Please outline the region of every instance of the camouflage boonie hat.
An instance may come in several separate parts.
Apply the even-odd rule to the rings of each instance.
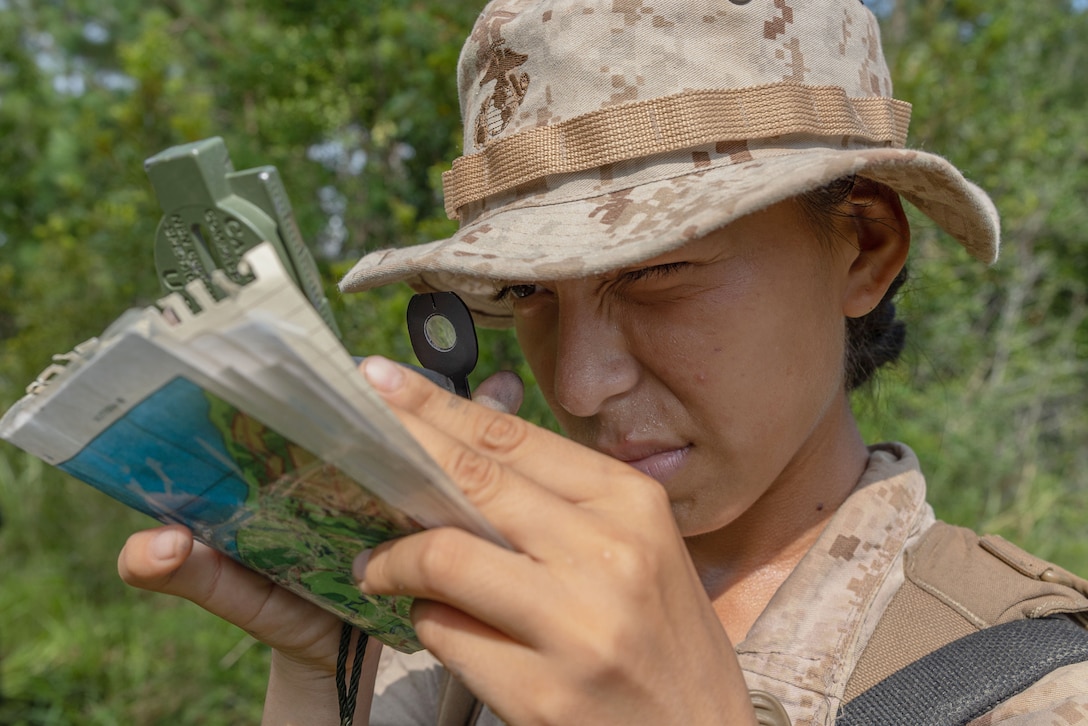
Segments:
[[[510,309],[492,298],[502,285],[595,275],[652,258],[746,215],[844,176],[860,175],[890,186],[949,232],[977,259],[991,263],[997,256],[1000,220],[990,199],[941,156],[904,148],[911,106],[894,98],[875,17],[857,0],[495,0],[486,7],[463,49],[459,65],[459,87],[464,128],[464,153],[443,177],[447,213],[461,221],[459,231],[447,240],[365,255],[341,282],[345,293],[403,280],[419,291],[453,290],[462,295],[480,325],[509,325]]]

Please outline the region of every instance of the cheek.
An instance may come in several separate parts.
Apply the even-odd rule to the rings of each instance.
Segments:
[[[648,367],[690,406],[698,408],[700,403],[727,406],[737,405],[740,394],[754,385],[758,385],[776,345],[773,333],[761,320],[758,295],[743,297],[730,293],[715,291],[700,298],[698,302],[657,317],[654,323],[657,333],[650,327],[639,337],[647,343],[642,348],[641,356]]]
[[[840,389],[843,369],[844,322],[827,289],[802,276],[772,280],[739,291],[736,287],[707,294],[699,304],[655,320],[658,329],[672,332],[655,336],[647,329],[648,344],[640,355],[706,432],[736,453],[783,439],[793,439],[808,427]]]
[[[546,393],[551,388],[549,384],[554,375],[555,355],[554,327],[543,324],[537,320],[525,320],[515,316],[515,332],[519,347],[537,382]]]
[[[567,432],[571,431],[569,418],[555,399],[555,385],[557,358],[557,326],[554,321],[542,320],[539,315],[525,320],[515,315],[515,333],[523,356],[531,371],[542,396],[562,429]]]

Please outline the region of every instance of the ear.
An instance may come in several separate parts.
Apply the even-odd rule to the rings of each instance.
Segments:
[[[849,267],[843,300],[843,312],[846,317],[861,317],[876,307],[905,263],[910,245],[910,229],[899,196],[888,187],[860,178],[844,205],[851,216],[857,241],[856,256]]]

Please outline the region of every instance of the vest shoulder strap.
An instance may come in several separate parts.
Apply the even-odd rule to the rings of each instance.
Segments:
[[[443,669],[443,680],[439,693],[436,726],[473,726],[479,718],[483,705],[465,685],[447,670]]]
[[[888,726],[893,723],[913,726],[942,726],[968,723],[986,714],[1003,701],[1024,690],[1049,673],[1063,666],[1088,661],[1088,631],[1066,617],[1014,620],[977,631],[938,649],[892,675],[846,704],[836,720],[836,726]]]
[[[861,656],[844,694],[844,702],[848,702],[880,681],[926,655],[958,639],[992,626],[1019,620],[1064,615],[1088,628],[1088,582],[1057,566],[1036,557],[995,535],[980,537],[968,529],[939,522],[933,525],[904,557],[905,582],[890,603]]]

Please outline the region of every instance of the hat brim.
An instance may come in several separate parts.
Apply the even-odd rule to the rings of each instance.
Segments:
[[[624,188],[613,186],[601,194],[570,199],[549,192],[481,215],[449,238],[421,245],[375,252],[363,257],[339,283],[342,292],[355,292],[403,280],[419,292],[451,290],[459,294],[471,310],[477,324],[486,327],[508,327],[512,322],[509,306],[493,299],[499,286],[510,283],[566,279],[594,275],[645,261],[707,234],[743,216],[853,174],[888,185],[960,242],[973,257],[988,264],[996,260],[999,242],[999,217],[989,197],[942,157],[917,150],[888,148],[842,149],[817,148],[689,172]]]

